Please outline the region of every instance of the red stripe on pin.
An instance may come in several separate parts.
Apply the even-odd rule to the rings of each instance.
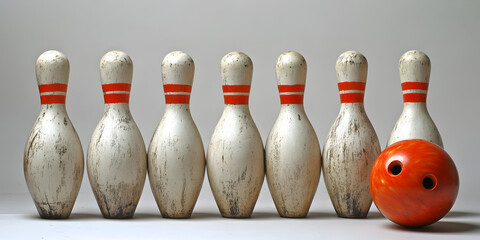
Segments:
[[[247,95],[224,95],[224,98],[225,104],[243,105],[247,105],[249,100],[249,96]]]
[[[131,84],[125,83],[112,83],[110,84],[104,84],[102,85],[102,89],[104,93],[114,91],[125,91],[129,92],[131,88]]]
[[[404,102],[426,102],[427,93],[404,93],[403,96]]]
[[[190,95],[171,94],[170,94],[169,95],[165,95],[166,103],[167,104],[189,104],[190,96]]]
[[[40,93],[51,92],[66,92],[67,90],[67,84],[55,83],[53,84],[47,84],[39,85],[39,91]]]
[[[280,95],[281,104],[303,104],[303,95],[297,94],[294,94],[290,95]]]
[[[401,83],[401,86],[403,91],[408,90],[428,90],[428,83],[422,82],[403,82],[405,83]]]
[[[231,92],[240,93],[249,93],[250,91],[250,85],[223,85],[222,88],[224,93],[233,93]]]
[[[363,82],[339,82],[338,85],[339,91],[356,90],[364,91],[365,89],[365,83]]]
[[[166,84],[162,87],[164,87],[164,91],[165,93],[170,92],[186,92],[190,93],[192,88],[192,86],[191,85],[175,84]]]
[[[41,95],[41,104],[65,104],[66,95]]]
[[[342,93],[344,94],[340,94],[340,97],[341,103],[363,103],[364,95],[364,93]]]
[[[300,84],[296,85],[278,85],[278,88],[280,93],[289,92],[304,92],[305,86],[304,84]]]
[[[119,93],[114,93],[110,94],[104,94],[104,96],[105,104],[118,103],[129,103],[129,94]]]

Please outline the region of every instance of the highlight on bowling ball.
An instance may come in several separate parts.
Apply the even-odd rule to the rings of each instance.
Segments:
[[[370,177],[370,189],[373,200],[378,210],[388,219],[400,225],[410,227],[421,227],[435,223],[447,214],[455,202],[459,187],[459,178],[457,170],[453,161],[446,151],[437,145],[427,141],[418,139],[400,141],[389,146],[378,156],[373,166]]]

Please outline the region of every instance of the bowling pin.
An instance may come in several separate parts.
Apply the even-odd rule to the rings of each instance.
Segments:
[[[276,65],[276,73],[281,103],[280,113],[267,139],[265,148],[266,154],[266,170],[267,182],[278,213],[283,217],[306,217],[318,186],[321,169],[321,154],[319,142],[315,132],[305,112],[303,104],[303,95],[305,87],[307,65],[303,56],[296,52],[287,52],[279,56]]]
[[[332,127],[326,140],[323,152],[323,167],[325,183],[331,200],[336,212],[339,217],[354,218],[363,218],[367,216],[372,200],[369,188],[369,175],[374,162],[381,151],[378,138],[372,125],[365,111],[363,102],[368,66],[367,60],[360,52],[348,51],[340,55],[336,63],[336,71],[341,103],[340,112]]]
[[[188,54],[178,51],[167,54],[162,63],[162,77],[166,102],[165,113],[154,134],[148,149],[148,172],[151,187],[158,206],[163,217],[170,218],[187,218],[191,215],[203,184],[205,169],[205,154],[202,139],[191,115],[189,103],[194,74],[194,61]]]
[[[104,114],[92,135],[87,155],[87,170],[91,186],[103,216],[107,218],[129,218],[133,216],[142,192],[146,176],[147,164],[146,151],[142,136],[131,114],[129,107],[129,95],[131,86],[133,70],[133,63],[128,55],[120,51],[111,51],[104,55],[100,63],[100,75],[105,104]]]
[[[65,105],[66,94],[69,74],[69,62],[65,55],[57,51],[51,50],[40,55],[36,63],[36,76],[39,87],[41,102],[40,113],[27,141],[24,153],[24,172],[27,185],[40,217],[52,219],[59,218],[69,218],[80,188],[83,176],[84,166],[84,157],[80,140],[68,116]]]
[[[207,170],[209,182],[215,199],[221,214],[224,217],[241,218],[250,217],[254,208],[262,186],[265,172],[264,165],[264,152],[262,140],[258,130],[250,114],[248,102],[253,69],[252,60],[242,52],[231,52],[223,57],[221,61],[221,70],[225,105],[223,113],[215,129],[210,141],[207,152]]]
[[[426,105],[426,100],[430,74],[431,65],[429,57],[421,51],[414,50],[404,53],[399,62],[399,67],[401,83],[403,94],[404,107],[402,112],[391,133],[387,146],[399,141],[407,139],[422,139],[434,143],[443,148],[443,143],[439,132],[428,112]]]

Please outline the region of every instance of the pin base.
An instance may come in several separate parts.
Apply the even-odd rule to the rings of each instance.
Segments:
[[[45,219],[49,219],[53,220],[60,219],[68,219],[70,217],[70,213],[68,214],[61,215],[57,214],[39,214],[40,218]]]
[[[229,215],[223,215],[222,213],[222,217],[227,218],[231,218],[244,219],[249,218],[251,217],[251,213],[250,215],[235,215],[237,216]]]
[[[306,218],[307,216],[307,214],[296,215],[290,214],[280,214],[279,212],[279,216],[283,218]]]
[[[133,212],[132,214],[124,215],[108,215],[102,214],[105,219],[129,219],[133,218],[133,214],[134,216]]]
[[[190,211],[191,212],[184,214],[186,213],[175,213],[171,214],[161,213],[161,215],[163,218],[174,219],[184,219],[191,218],[192,212]]]
[[[337,216],[341,218],[359,219],[363,219],[367,218],[368,212],[364,214],[347,214],[336,212]]]
[[[230,212],[224,212],[220,211],[222,217],[227,218],[250,218],[252,214],[252,212],[240,213],[240,212],[233,214]]]
[[[45,203],[41,204],[35,202],[36,207],[39,214],[40,218],[45,219],[65,219],[69,218],[72,209],[71,207],[69,208],[60,204],[49,203],[49,204]]]

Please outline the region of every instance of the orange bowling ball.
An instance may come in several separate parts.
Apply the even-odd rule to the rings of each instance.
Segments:
[[[395,143],[386,148],[378,157],[373,166],[370,177],[370,189],[373,200],[377,208],[385,217],[398,224],[410,227],[419,227],[428,225],[436,222],[446,215],[453,205],[457,197],[459,186],[459,178],[457,170],[453,161],[449,155],[440,147],[428,141],[417,139],[406,140]]]

